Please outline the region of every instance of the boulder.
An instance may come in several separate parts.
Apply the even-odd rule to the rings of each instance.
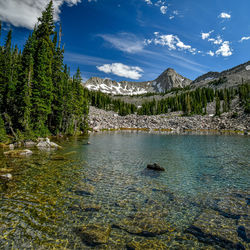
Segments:
[[[24,144],[25,147],[32,147],[36,146],[36,142],[32,141],[25,141]]]
[[[53,142],[51,142],[49,138],[46,138],[42,140],[42,137],[41,139],[40,137],[39,142],[36,146],[41,149],[44,148],[61,148],[60,146]]]
[[[94,128],[93,126],[93,131],[95,132],[99,132],[100,131],[100,127],[99,126],[95,126]]]
[[[12,174],[5,174],[1,175],[0,173],[0,179],[8,180],[12,180],[13,178]]]
[[[89,225],[84,225],[78,229],[79,236],[81,237],[82,241],[86,243],[87,245],[94,246],[102,244],[106,244],[108,242],[111,230],[111,226],[110,225],[96,224],[87,224]]]
[[[152,164],[148,164],[147,166],[147,169],[149,169],[157,171],[165,171],[165,169],[156,163]]]
[[[19,157],[32,155],[34,153],[30,150],[26,149],[22,150],[13,150],[5,152],[4,153],[5,156],[14,157]]]

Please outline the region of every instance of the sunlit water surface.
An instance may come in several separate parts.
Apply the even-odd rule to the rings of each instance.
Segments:
[[[54,248],[83,249],[93,248],[100,249],[126,249],[130,241],[159,240],[165,244],[166,248],[181,249],[185,248],[206,249],[207,244],[199,241],[196,237],[188,237],[185,231],[205,209],[217,199],[236,192],[249,195],[250,185],[249,178],[250,174],[249,155],[250,138],[245,136],[199,135],[164,135],[156,134],[119,132],[92,135],[88,138],[75,138],[59,142],[64,149],[52,152],[33,150],[34,154],[27,158],[16,158],[8,159],[0,152],[0,168],[12,169],[13,181],[0,180],[0,210],[0,248],[11,249],[21,249],[28,248],[45,249]],[[116,226],[125,218],[128,218],[139,213],[144,213],[148,216],[157,213],[160,219],[165,221],[172,228],[171,232],[150,237],[134,234]],[[108,243],[103,245],[89,246],[79,235],[77,228],[93,223],[99,223],[113,226],[110,234]],[[155,162],[165,168],[166,172],[155,172],[146,169],[147,164]],[[83,209],[84,206],[98,206],[98,209]],[[215,244],[209,247],[220,247]]]

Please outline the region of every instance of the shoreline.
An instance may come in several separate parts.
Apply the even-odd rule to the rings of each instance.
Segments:
[[[179,135],[185,135],[189,134],[196,135],[243,135],[248,136],[250,135],[250,131],[245,131],[229,130],[225,130],[205,129],[201,129],[197,130],[193,129],[175,130],[167,129],[159,129],[139,128],[122,128],[114,129],[104,128],[97,131],[90,131],[90,134],[97,134],[105,132],[144,132],[152,134],[167,134],[172,135],[170,134]]]
[[[112,111],[107,111],[93,107],[90,107],[89,120],[89,125],[92,132],[111,131],[137,131],[156,132],[175,133],[179,134],[188,132],[197,133],[237,134],[250,135],[250,116],[241,112],[237,118],[233,118],[231,113],[225,113],[220,116],[205,115],[183,116],[181,112],[170,113],[162,115],[142,116],[136,115],[118,116],[118,114]]]

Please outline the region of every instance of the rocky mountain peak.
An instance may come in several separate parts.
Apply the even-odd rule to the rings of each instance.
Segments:
[[[156,81],[156,85],[158,86],[159,92],[164,92],[159,90],[164,90],[164,91],[168,90],[172,88],[182,88],[190,84],[192,81],[187,78],[182,76],[175,71],[174,69],[170,68],[169,68],[163,72],[155,81]]]

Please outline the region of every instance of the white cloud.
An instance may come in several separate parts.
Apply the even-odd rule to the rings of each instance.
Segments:
[[[162,14],[166,14],[167,12],[167,8],[169,7],[165,6],[161,6],[160,9],[160,10]]]
[[[221,37],[221,36],[218,35],[216,39],[215,38],[211,38],[207,40],[217,45],[219,45],[223,43],[223,41]]]
[[[152,4],[151,0],[145,0],[145,1],[148,5],[152,5]]]
[[[230,19],[231,17],[231,15],[225,12],[222,12],[219,16],[219,18],[226,19]]]
[[[171,20],[175,18],[176,17],[172,15],[168,17],[170,18],[169,19]]]
[[[108,34],[104,34],[98,35],[106,41],[110,43],[113,47],[124,52],[131,53],[136,53],[142,51],[144,47],[144,44],[142,40],[138,39],[138,37],[133,34],[123,32],[125,33],[121,33],[114,35]]]
[[[144,71],[139,67],[133,66],[128,66],[121,63],[114,63],[110,64],[105,64],[101,66],[97,66],[97,69],[108,74],[111,73],[115,75],[132,79],[137,80],[142,77],[142,74],[140,74]]]
[[[210,34],[215,31],[213,30],[212,30],[207,33],[201,33],[201,36],[203,40],[208,39],[206,38],[210,37]]]
[[[217,56],[218,55],[222,55],[223,57],[227,57],[232,55],[232,49],[230,48],[229,41],[224,41],[219,49],[215,52]]]
[[[210,50],[211,51],[207,52],[208,55],[213,56],[216,54],[214,52]]]
[[[11,24],[17,27],[24,27],[29,29],[33,29],[35,24],[37,23],[37,19],[41,14],[41,13],[46,7],[50,0],[0,0],[0,20]],[[59,21],[60,8],[64,2],[71,6],[75,5],[81,2],[81,0],[54,0],[55,21]]]
[[[242,42],[246,40],[249,40],[250,38],[250,36],[246,37],[242,37],[240,40],[240,42]]]
[[[190,45],[187,45],[182,42],[179,38],[178,36],[171,34],[164,35],[160,35],[159,32],[154,32],[154,34],[156,37],[152,39],[148,39],[144,41],[146,46],[147,45],[152,44],[152,43],[156,45],[167,46],[169,50],[177,50],[175,49],[182,50],[187,50],[192,53],[194,54],[196,53],[196,49],[191,47]]]

